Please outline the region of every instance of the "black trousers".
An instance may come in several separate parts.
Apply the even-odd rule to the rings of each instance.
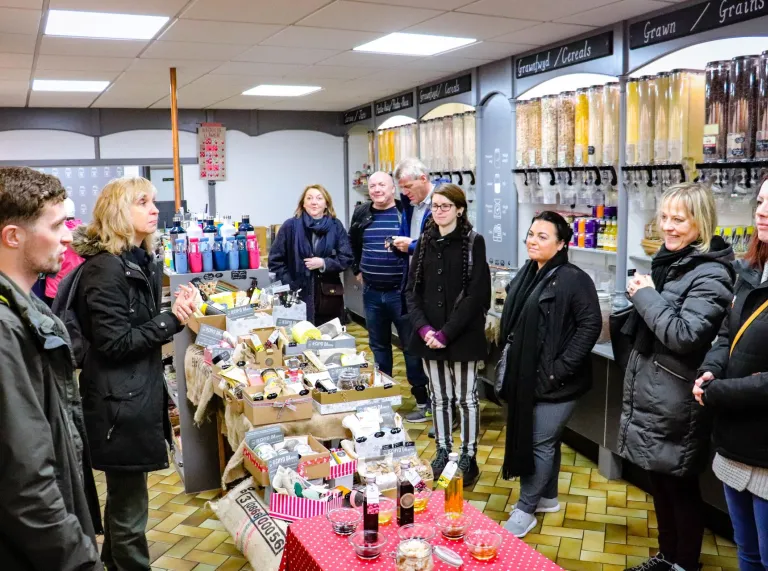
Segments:
[[[142,472],[117,472],[111,471],[105,473],[107,482],[107,498],[104,515],[104,525],[105,533],[101,557],[107,571],[150,571],[149,550],[145,533],[148,517],[148,505],[147,474]]]
[[[675,563],[687,571],[698,571],[699,561],[704,531],[704,504],[701,496],[698,476],[680,477],[653,472],[649,472],[650,477],[658,526],[660,551],[668,561]]]

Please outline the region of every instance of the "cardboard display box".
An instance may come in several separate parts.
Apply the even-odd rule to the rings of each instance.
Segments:
[[[343,495],[327,501],[321,501],[295,497],[273,492],[269,498],[269,512],[270,516],[290,522],[313,517],[324,515],[331,509],[340,508],[344,506],[344,500]]]
[[[199,333],[200,326],[204,324],[226,331],[226,327],[227,319],[225,315],[217,315],[198,317],[193,315],[188,321],[187,325],[195,334]]]
[[[310,480],[319,479],[327,479],[330,475],[330,452],[311,435],[306,438],[308,444],[316,453],[299,458],[297,472],[302,476]],[[270,482],[270,467],[273,473],[281,463],[290,462],[290,458],[284,461],[278,457],[265,463],[246,445],[244,449],[244,465],[247,471],[253,475],[255,482],[262,486],[268,486]]]
[[[255,402],[250,398],[245,398],[244,413],[251,422],[253,426],[257,426],[310,419],[313,414],[313,400],[310,394],[302,396],[298,395],[287,395],[278,397],[274,399]],[[246,387],[243,393],[254,394],[262,392],[262,387]]]

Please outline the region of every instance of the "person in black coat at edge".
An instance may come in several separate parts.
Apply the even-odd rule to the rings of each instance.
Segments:
[[[628,281],[627,291],[635,309],[620,331],[634,340],[626,369],[618,442],[620,455],[648,472],[658,524],[660,552],[633,570],[664,571],[676,565],[686,571],[698,570],[704,527],[704,505],[700,495],[699,476],[707,466],[710,429],[708,415],[696,402],[691,392],[697,371],[712,343],[733,298],[733,251],[720,236],[713,235],[718,221],[711,189],[696,183],[672,185],[662,196],[658,214],[658,225],[663,234],[664,244],[653,258],[651,275],[636,275]]]
[[[577,404],[577,400],[592,387],[591,351],[600,335],[602,319],[595,285],[585,272],[568,261],[568,245],[572,237],[572,229],[563,217],[554,212],[544,211],[533,218],[526,241],[529,259],[510,284],[502,315],[501,334],[507,345],[501,357],[506,359],[502,395],[508,402],[507,434],[503,473],[505,479],[520,476],[520,498],[504,527],[515,536],[523,537],[536,526],[535,512],[559,512],[558,487],[561,435]]]
[[[110,181],[101,192],[94,207],[92,223],[76,229],[73,250],[85,259],[76,292],[75,309],[87,349],[80,378],[80,387],[94,468],[105,471],[107,485],[102,560],[108,570],[150,570],[149,552],[145,532],[148,516],[147,473],[169,467],[166,442],[171,443],[171,430],[162,362],[162,346],[180,331],[195,310],[193,286],[183,286],[169,313],[159,311],[162,292],[162,266],[154,261],[154,236],[157,228],[158,210],[155,205],[156,190],[147,179],[126,177]]]
[[[12,571],[54,570],[59,571],[101,571],[95,533],[101,533],[99,503],[88,453],[88,444],[68,336],[64,326],[31,290],[40,273],[57,274],[73,237],[65,224],[65,189],[57,178],[31,169],[14,167],[0,170],[0,569]]]
[[[461,444],[459,466],[464,475],[464,486],[472,486],[480,476],[476,458],[479,435],[479,412],[477,382],[477,364],[486,358],[488,350],[485,334],[485,317],[490,307],[490,275],[483,237],[474,231],[466,215],[467,203],[463,190],[454,184],[443,184],[434,191],[431,204],[432,215],[420,239],[412,261],[406,293],[407,304],[414,331],[409,344],[412,353],[422,358],[430,381],[437,453],[432,463],[434,478],[438,478],[447,464],[452,445],[451,431],[455,405],[460,412]]]
[[[293,217],[283,223],[269,252],[268,267],[283,284],[289,284],[292,290],[301,290],[300,297],[307,305],[307,320],[318,326],[335,318],[345,323],[343,289],[339,275],[353,264],[353,256],[349,237],[341,221],[337,218],[329,192],[322,185],[314,184],[304,189]]]
[[[761,181],[755,217],[757,236],[753,236],[745,259],[735,263],[737,274],[734,300],[713,346],[700,367],[693,391],[696,401],[714,414],[713,439],[716,451],[713,467],[714,474],[723,482],[742,571],[768,571],[768,420],[768,353],[765,342],[768,337],[768,176]]]

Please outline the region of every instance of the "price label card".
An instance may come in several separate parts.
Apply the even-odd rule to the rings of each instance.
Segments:
[[[198,346],[206,347],[219,344],[224,339],[224,331],[209,325],[203,324],[200,329],[195,342]]]
[[[228,319],[233,320],[237,320],[249,318],[254,316],[255,312],[254,308],[249,305],[238,307],[227,310],[226,314]]]

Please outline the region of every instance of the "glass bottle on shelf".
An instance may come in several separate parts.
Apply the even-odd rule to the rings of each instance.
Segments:
[[[669,97],[670,73],[663,72],[656,76],[653,83],[654,99],[654,103],[653,154],[653,164],[666,164],[668,160],[669,112]]]
[[[379,130],[377,134],[378,152],[378,170],[384,171],[388,170],[385,168],[386,156],[386,136],[384,130]]]
[[[727,152],[729,79],[731,61],[715,61],[707,63],[705,71],[705,120],[703,138],[703,155],[706,162],[725,161]]]
[[[468,168],[473,171],[475,170],[476,166],[476,115],[474,111],[472,111],[465,114],[464,119],[464,153]]]
[[[387,131],[387,144],[388,172],[393,172],[395,165],[395,139],[396,129],[392,128]]]
[[[557,162],[558,145],[557,142],[558,118],[558,95],[550,95],[542,98],[541,103],[541,152],[540,159],[542,167],[557,167]]]
[[[638,132],[637,157],[639,164],[652,164],[653,160],[653,151],[655,119],[655,91],[654,78],[650,76],[642,76],[638,85],[638,105],[639,109],[638,124]]]
[[[627,91],[626,98],[626,129],[625,160],[627,165],[634,165],[638,164],[637,148],[639,131],[638,129],[639,111],[639,78],[630,78],[627,83],[626,87]]]
[[[598,165],[602,162],[603,150],[603,128],[604,116],[603,97],[604,87],[601,85],[594,85],[589,88],[588,95],[588,103],[589,107],[588,114],[588,145],[587,150],[588,164],[592,166]]]
[[[373,169],[376,162],[375,157],[375,153],[376,133],[373,131],[368,131],[368,162],[369,168]]]
[[[602,163],[608,165],[618,165],[619,151],[619,132],[620,90],[620,86],[618,82],[612,82],[605,85],[603,92],[603,152]]]
[[[741,56],[732,59],[729,77],[729,99],[727,149],[727,159],[733,161],[746,160],[754,158],[757,122],[758,71],[760,58],[756,56]]]
[[[574,162],[575,166],[583,166],[588,164],[588,146],[589,124],[589,109],[588,88],[580,88],[576,92],[574,131]]]
[[[670,86],[668,160],[670,164],[682,164],[690,173],[694,168],[694,163],[703,161],[703,151],[701,143],[703,139],[705,77],[702,71],[678,69],[671,71]]]
[[[760,58],[760,65],[758,107],[758,125],[757,127],[755,157],[759,159],[768,159],[768,51],[764,51]]]
[[[576,95],[574,91],[567,91],[559,94],[558,133],[557,137],[558,143],[558,151],[557,166],[561,168],[570,167],[574,166],[575,124],[575,113]]]
[[[518,101],[516,105],[516,168],[524,168],[528,166],[528,128],[527,124],[528,118],[529,101]]]
[[[530,99],[528,108],[526,126],[527,124],[528,158],[528,167],[534,167],[539,166],[541,161],[541,98]]]

